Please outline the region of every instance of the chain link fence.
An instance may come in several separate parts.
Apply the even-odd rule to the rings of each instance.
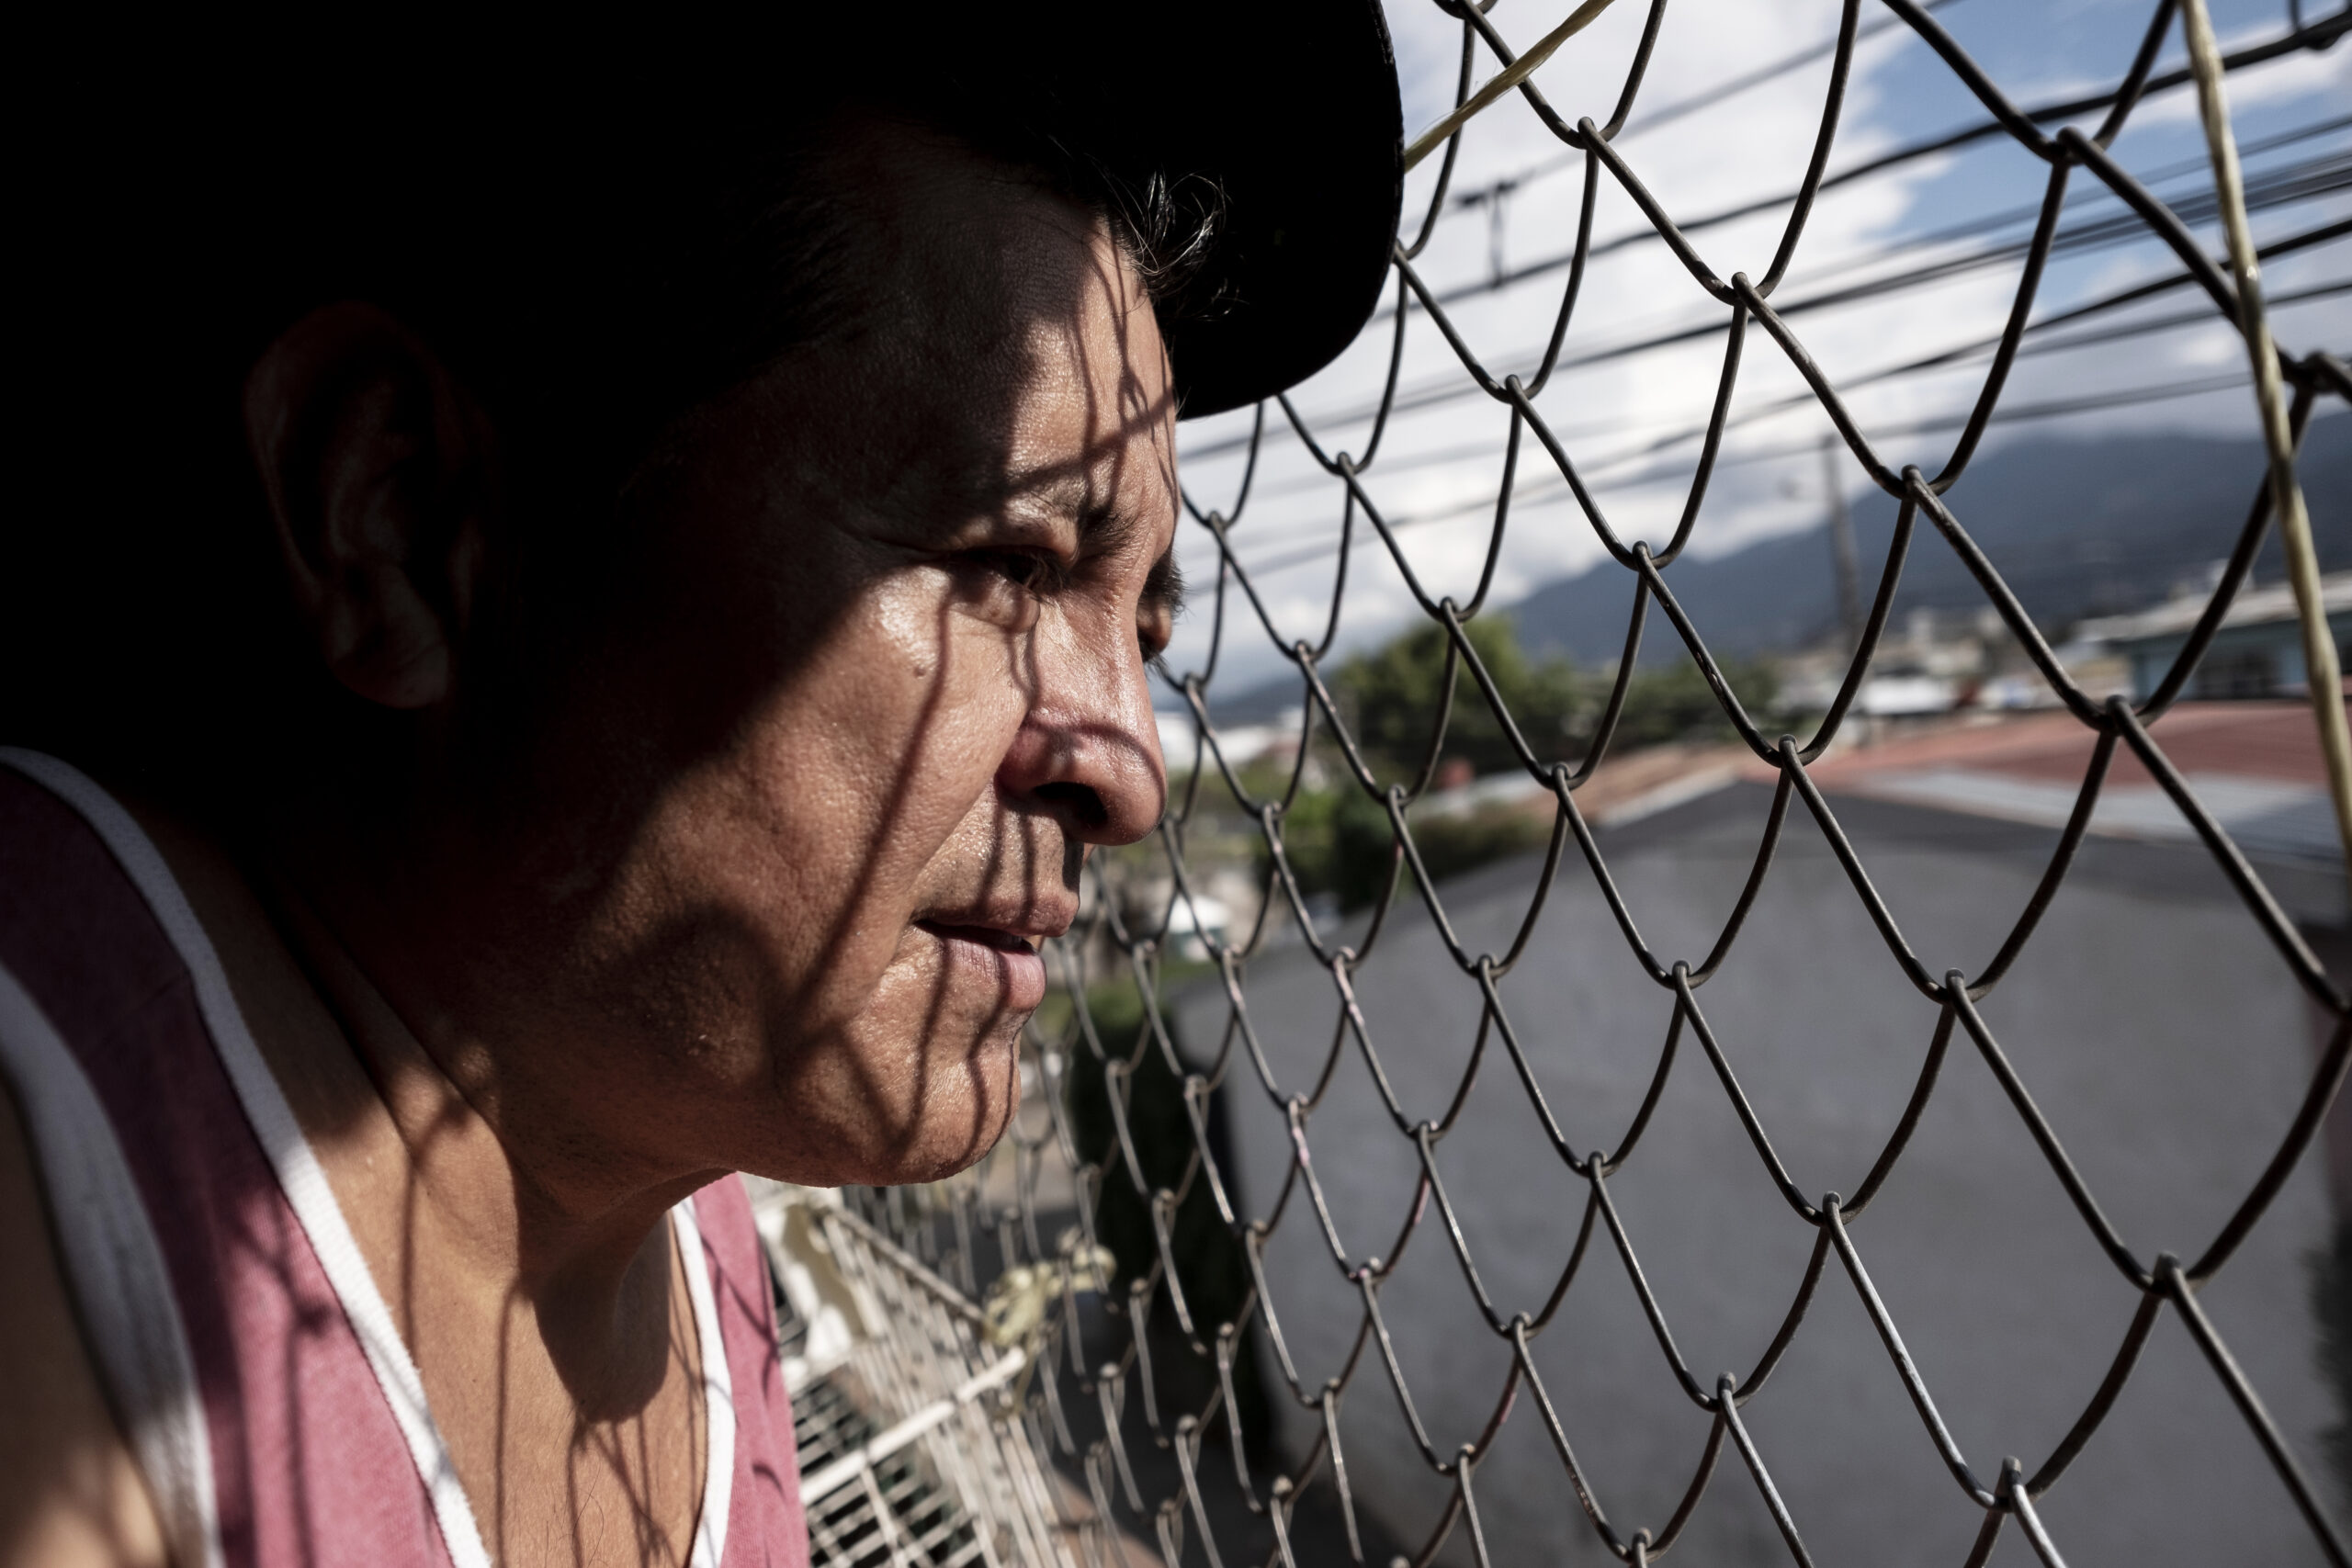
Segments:
[[[1533,1430],[1557,1483],[1513,1506],[1549,1510],[1555,1561],[1601,1551],[1632,1563],[1663,1560],[1713,1492],[1752,1485],[1777,1532],[1774,1553],[1808,1563],[1808,1522],[1776,1483],[1770,1405],[1778,1367],[1833,1292],[1849,1293],[1875,1332],[1879,1377],[1899,1387],[1949,1481],[1949,1499],[1980,1519],[1968,1562],[2066,1553],[2038,1505],[2125,1417],[2143,1350],[2163,1322],[2177,1324],[2276,1483],[2245,1514],[2299,1516],[2318,1554],[2351,1562],[2321,1482],[2267,1407],[2199,1290],[2231,1265],[2313,1145],[2352,1057],[2352,1010],[2229,830],[2168,757],[2163,721],[2186,688],[2275,525],[2292,507],[2292,448],[2317,408],[2352,397],[2352,375],[2324,352],[2271,347],[2247,263],[2217,262],[2189,229],[2218,219],[2243,240],[2245,197],[2229,174],[2188,200],[2162,201],[2109,153],[2130,118],[2156,96],[2335,41],[2348,13],[2291,8],[2275,35],[2226,56],[2195,41],[2203,11],[2156,4],[2129,68],[2109,90],[2050,106],[2016,105],[1913,0],[1847,0],[1828,58],[1817,135],[1764,271],[1729,273],[1612,142],[1640,106],[1667,0],[1655,0],[1607,121],[1570,117],[1522,83],[1515,92],[1582,171],[1579,221],[1546,343],[1532,364],[1481,361],[1416,260],[1450,213],[1486,222],[1476,203],[1448,197],[1461,130],[1443,141],[1442,173],[1395,259],[1398,285],[1386,372],[1360,453],[1334,450],[1287,399],[1261,409],[1247,461],[1286,426],[1326,476],[1342,519],[1329,616],[1317,637],[1280,624],[1233,545],[1250,483],[1219,507],[1187,501],[1219,555],[1215,580],[1193,591],[1212,637],[1199,669],[1166,672],[1197,727],[1196,755],[1170,757],[1174,793],[1147,874],[1130,858],[1096,863],[1080,926],[1048,954],[1058,989],[1032,1028],[1014,1131],[975,1172],[929,1190],[776,1197],[773,1229],[804,1339],[831,1289],[865,1303],[828,1361],[791,1346],[820,1562],[1139,1564],[1490,1562],[1481,1466],[1506,1435]],[[2080,685],[1972,533],[1965,476],[2019,355],[2052,322],[2034,315],[2071,185],[2096,181],[2169,250],[2177,272],[2129,295],[2176,294],[2236,326],[2274,374],[2276,474],[2251,476],[2226,563],[2185,644],[2154,690],[2135,703]],[[2104,784],[2119,754],[2138,759],[2191,829],[2276,959],[2275,986],[2301,991],[2328,1021],[2299,1105],[2216,1231],[2131,1236],[1986,1010],[2077,866]],[[2090,747],[2072,813],[1993,957],[1972,972],[1907,936],[1863,849],[1809,772],[1854,720],[1905,565],[1939,538]],[[1964,1450],[1874,1281],[1865,1219],[1972,1055],[2064,1197],[2057,1198],[2135,1302],[2102,1375],[2055,1446],[2027,1462]],[[1816,196],[1888,161],[2005,137],[2044,171],[2030,239],[2002,253],[2016,291],[1965,421],[1935,472],[1891,464],[1775,302]],[[1828,711],[1801,735],[1779,733],[1747,706],[1679,598],[1672,569],[1699,527],[1747,355],[1783,356],[1838,432],[1839,459],[1900,507],[1876,587],[1862,583],[1859,632]],[[1766,1110],[1743,1088],[1737,1032],[1712,1019],[1706,987],[1739,964],[1745,921],[1771,884],[1792,821],[1807,821],[1922,1008],[1915,1079],[1891,1126],[1842,1193],[1798,1184]],[[1604,185],[1631,198],[1688,281],[1720,310],[1721,366],[1678,527],[1659,546],[1624,537],[1537,399],[1562,366]],[[1610,781],[1613,734],[1647,637],[1686,649],[1754,770],[1769,770],[1770,800],[1728,913],[1688,951],[1651,943],[1584,804]],[[1614,1199],[1671,1072],[1709,1082],[1733,1115],[1783,1224],[1812,1238],[1769,1344],[1742,1371],[1710,1374],[1677,1348],[1677,1303],[1652,1287],[1639,1233]],[[1595,728],[1578,756],[1517,723],[1472,634],[1492,585],[1522,469],[1546,468],[1632,587],[1623,652]],[[1479,396],[1510,419],[1483,570],[1467,600],[1424,588],[1374,488],[1408,333],[1435,331]],[[1587,877],[1655,998],[1649,1089],[1612,1144],[1546,1085],[1548,1056],[1577,1048],[1578,1019],[1515,1010],[1513,971],[1534,950],[1555,884]],[[1549,1389],[1539,1348],[1566,1303],[1613,1269],[1637,1297],[1646,1342],[1577,1342],[1564,1353],[1640,1359],[1698,1422],[1679,1504],[1634,1520],[1607,1498],[1570,1433],[1612,1441],[1606,1412],[1579,1421]],[[1519,769],[1553,804],[1549,841],[1493,948],[1452,917],[1448,885],[1426,862],[1424,804],[1445,755],[1449,726],[1490,712]],[[1442,638],[1442,700],[1426,716],[1419,769],[1389,777],[1334,694],[1329,668],[1357,546],[1394,573]],[[1512,1245],[1550,1249],[1548,1298],[1488,1290],[1495,1258],[1472,1242],[1476,1194],[1448,1189],[1448,1142],[1482,1138],[1498,1096],[1521,1102],[1539,1126],[1550,1169],[1523,1173],[1560,1192],[1562,1224]],[[1984,118],[1973,127],[1837,167],[1840,112],[1859,35],[1905,28],[1966,86]],[[1383,1291],[1409,1246],[1445,1249],[1468,1299],[1444,1334],[1499,1346],[1505,1363],[1468,1435],[1439,1435]],[[1303,887],[1285,836],[1308,768],[1320,758],[1385,816],[1388,847],[1375,897],[1351,919]],[[1227,755],[1215,675],[1222,646],[1267,638],[1295,667],[1305,728],[1285,778],[1250,772]],[[1375,1094],[1419,1177],[1375,1236],[1337,1221],[1352,1151],[1318,1139],[1318,1111],[1344,1077]],[[1459,1038],[1402,1040],[1363,1000],[1363,980],[1416,905],[1476,1022]],[[1440,1489],[1433,1507],[1351,1488],[1347,1411],[1392,1401],[1416,1461]],[[1271,1039],[1253,1011],[1252,965],[1282,953],[1321,975],[1328,1003],[1319,1035],[1295,1049]],[[1218,811],[1250,825],[1262,899],[1255,917],[1226,930],[1204,905],[1204,856],[1231,855],[1204,827]],[[1271,1111],[1287,1140],[1279,1183],[1238,1179],[1229,1108],[1246,1099]],[[1461,29],[1458,104],[1515,57],[1484,11],[1441,5]],[[1279,1239],[1322,1257],[1339,1289],[1311,1309],[1288,1300],[1266,1259]],[[1439,1062],[1454,1087],[1435,1115],[1391,1086],[1397,1054]],[[1303,1313],[1351,1303],[1317,1341],[1351,1348],[1331,1368],[1295,1354]],[[1189,953],[1194,1028],[1180,1031],[1165,979]],[[1798,973],[1781,976],[1793,1006],[1835,1008]],[[2160,72],[2167,40],[2190,25],[2192,64]],[[862,1426],[817,1431],[851,1388]]]

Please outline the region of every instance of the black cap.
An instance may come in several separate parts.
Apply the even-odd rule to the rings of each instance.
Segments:
[[[1351,340],[1374,310],[1388,267],[1402,188],[1401,107],[1391,45],[1377,0],[1188,0],[1179,7],[1073,0],[1014,0],[986,7],[939,0],[901,0],[887,12],[861,11],[824,27],[829,55],[886,75],[849,90],[885,98],[1022,159],[1045,148],[1098,169],[1131,190],[1159,180],[1182,190],[1221,193],[1221,211],[1205,254],[1159,306],[1184,418],[1225,412],[1281,391],[1329,363]],[[899,42],[878,54],[873,47],[876,16],[887,16]]]
[[[156,39],[130,52],[61,49],[33,170],[43,301],[69,373],[120,379],[124,353],[92,337],[113,335],[203,384],[222,408],[262,346],[305,309],[338,298],[373,298],[420,329],[465,314],[478,330],[426,333],[445,352],[467,337],[528,354],[600,355],[599,409],[664,393],[636,367],[639,339],[679,330],[621,320],[639,232],[694,220],[697,164],[756,161],[763,142],[828,99],[909,110],[1022,156],[1045,143],[1136,189],[1156,179],[1216,191],[1217,219],[1173,298],[1155,291],[1183,418],[1241,407],[1295,384],[1335,359],[1372,314],[1387,272],[1402,189],[1401,111],[1394,58],[1378,0],[1188,0],[1175,7],[1095,0],[897,0],[897,4],[763,10],[729,18],[636,16],[550,37],[518,17],[492,15],[454,32],[420,15],[358,12],[294,31],[268,50],[226,37],[185,57]]]
[[[1161,89],[1138,106],[1157,118],[1158,161],[1170,169],[1202,171],[1217,180],[1226,197],[1225,219],[1209,256],[1187,294],[1218,302],[1201,314],[1177,316],[1165,324],[1183,417],[1199,417],[1243,406],[1288,388],[1325,367],[1351,343],[1377,305],[1391,259],[1403,182],[1401,106],[1390,40],[1376,0],[1243,0],[1238,5],[1184,5],[1181,28],[1170,27],[1167,9],[1135,7],[1161,20],[1151,71]]]

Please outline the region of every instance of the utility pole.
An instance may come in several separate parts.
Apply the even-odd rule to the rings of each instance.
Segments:
[[[1821,447],[1824,485],[1828,509],[1828,525],[1835,566],[1838,613],[1848,651],[1859,647],[1863,627],[1855,544],[1846,502],[1842,491],[1837,458],[1838,444],[1835,434],[1824,435]]]

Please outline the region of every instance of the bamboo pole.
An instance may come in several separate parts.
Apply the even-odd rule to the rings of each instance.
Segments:
[[[2214,171],[2216,195],[2238,297],[2240,323],[2250,358],[2267,450],[2271,505],[2300,617],[2308,691],[2313,708],[2341,843],[2345,849],[2347,877],[2352,877],[2352,729],[2347,729],[2340,665],[2327,617],[2307,510],[2294,469],[2294,445],[2278,355],[2264,310],[2258,264],[2245,209],[2239,164],[2227,108],[2221,53],[2204,0],[2182,0],[2183,29],[2199,93],[2203,127]]]

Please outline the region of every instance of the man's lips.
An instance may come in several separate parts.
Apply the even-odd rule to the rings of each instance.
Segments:
[[[1015,1012],[1033,1011],[1044,999],[1046,980],[1043,960],[1036,951],[1035,936],[1000,927],[924,919],[913,923],[940,941],[945,952],[950,974],[959,971],[995,990],[999,1004]]]
[[[920,919],[915,924],[939,936],[975,942],[1006,952],[1036,953],[1036,941],[1034,937],[996,927]]]

